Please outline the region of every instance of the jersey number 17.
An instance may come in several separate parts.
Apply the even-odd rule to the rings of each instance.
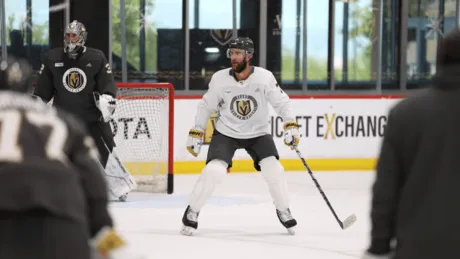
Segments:
[[[45,114],[32,111],[26,111],[24,115],[19,110],[6,110],[1,112],[0,113],[0,161],[9,162],[14,162],[18,163],[23,161],[23,149],[18,142],[21,130],[28,130],[21,126],[23,117],[31,124],[40,128],[46,126],[50,127],[50,132],[45,144],[45,154],[48,159],[53,160],[58,160],[64,163],[67,161],[67,157],[64,151],[64,147],[68,133],[67,125],[58,117],[52,114]]]

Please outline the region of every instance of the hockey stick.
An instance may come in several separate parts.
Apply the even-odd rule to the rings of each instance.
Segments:
[[[333,214],[336,220],[340,226],[343,230],[349,227],[354,224],[354,223],[357,219],[355,215],[356,214],[353,214],[348,217],[342,222],[339,218],[336,213],[325,194],[318,182],[314,176],[313,173],[307,164],[296,145],[293,145],[294,148],[298,156],[307,170],[309,174],[314,182],[317,188]]]

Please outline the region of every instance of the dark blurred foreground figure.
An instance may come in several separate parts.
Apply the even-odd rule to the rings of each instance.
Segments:
[[[103,172],[98,161],[98,153],[92,138],[87,134],[83,124],[72,116],[36,100],[25,94],[31,85],[31,69],[26,62],[16,60],[9,60],[0,62],[0,259],[44,259],[135,258],[130,252],[125,243],[113,228],[113,222],[108,210],[107,188]]]
[[[390,111],[386,130],[377,167],[377,174],[373,189],[371,216],[372,229],[370,246],[363,258],[374,259],[378,258],[407,259],[437,259],[460,258],[460,207],[459,203],[460,193],[460,31],[456,29],[439,42],[437,57],[437,72],[434,78],[434,86],[400,102]]]

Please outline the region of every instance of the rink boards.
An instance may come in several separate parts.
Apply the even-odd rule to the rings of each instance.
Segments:
[[[388,111],[403,97],[393,96],[330,96],[312,97],[292,97],[293,112],[300,126],[300,131],[302,135],[299,148],[313,170],[325,170],[329,171],[344,170],[373,170],[386,126]],[[214,118],[209,119],[205,135],[205,143],[198,157],[194,157],[188,153],[185,147],[189,129],[194,125],[196,108],[199,101],[198,97],[190,97],[178,96],[175,101],[174,126],[174,174],[199,173],[204,166],[209,143],[212,133],[214,122]],[[303,166],[297,157],[296,153],[284,145],[282,132],[283,128],[283,121],[270,106],[270,132],[273,136],[283,165],[289,171],[305,170]],[[138,134],[136,140],[121,138],[116,141],[130,141],[130,145],[144,153],[161,152],[165,148],[158,149],[152,146],[166,143],[157,139],[154,143],[142,138],[155,138],[157,134],[150,130],[150,134]],[[130,112],[129,116],[135,121],[144,120],[140,131],[145,133],[145,128],[166,131],[158,126],[158,118],[150,117],[146,110],[149,106],[137,100],[135,113]],[[255,172],[252,161],[247,153],[243,150],[238,150],[235,154],[232,171],[239,172]],[[154,163],[138,156],[123,160],[128,167],[136,167],[138,174],[150,174]],[[244,109],[241,113],[246,113],[249,111]],[[128,115],[121,113],[121,117]]]

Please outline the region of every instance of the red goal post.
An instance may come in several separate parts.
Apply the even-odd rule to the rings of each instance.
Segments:
[[[168,83],[144,83],[130,82],[128,83],[117,83],[118,92],[117,95],[117,107],[111,125],[113,130],[115,143],[116,143],[115,152],[127,169],[134,177],[138,184],[138,191],[161,193],[165,192],[169,194],[173,193],[174,185],[173,179],[174,171],[174,88],[172,84]]]

